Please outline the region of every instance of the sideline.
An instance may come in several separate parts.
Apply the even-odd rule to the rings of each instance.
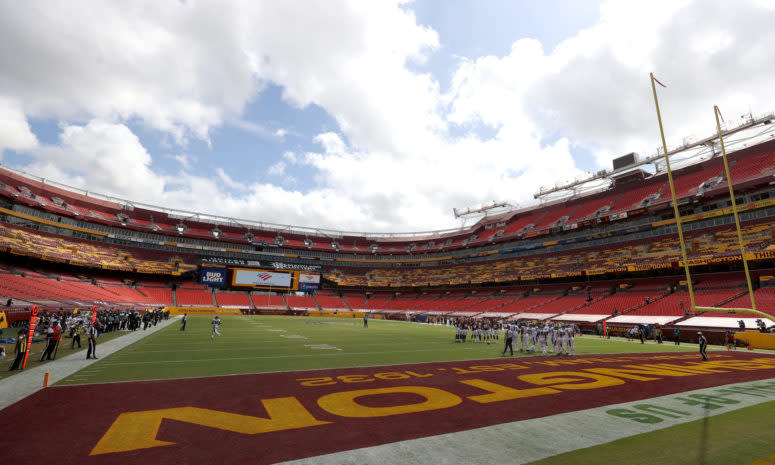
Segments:
[[[81,351],[23,371],[0,381],[0,410],[5,408],[17,402],[43,388],[43,379],[46,372],[50,373],[49,386],[53,384],[146,337],[170,325],[179,320],[180,316],[174,316],[145,331],[141,330],[134,331],[113,339],[103,344],[98,343],[97,347],[99,359],[85,359],[85,351]]]

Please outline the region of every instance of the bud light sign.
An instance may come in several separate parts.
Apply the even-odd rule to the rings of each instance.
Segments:
[[[206,267],[202,267],[200,271],[200,283],[206,285],[210,286],[223,287],[226,282],[226,276],[227,270],[224,268]]]

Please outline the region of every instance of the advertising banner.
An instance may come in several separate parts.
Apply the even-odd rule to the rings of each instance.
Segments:
[[[222,287],[226,285],[226,279],[227,271],[225,268],[211,267],[201,267],[200,272],[200,284],[211,286]]]
[[[303,271],[312,272],[318,272],[322,271],[322,265],[315,265],[299,264],[279,262],[272,262],[268,264],[274,269],[291,270]]]
[[[299,291],[314,291],[320,288],[320,274],[313,274],[299,273]]]
[[[259,267],[263,265],[257,260],[247,260],[239,258],[223,257],[212,256],[208,257],[203,257],[200,259],[200,263],[218,264],[224,265],[243,266],[250,266]]]
[[[310,274],[303,273],[299,274],[299,282],[302,283],[320,283],[320,275],[318,274]]]
[[[233,282],[234,285],[271,287],[286,288],[291,287],[292,277],[291,273],[272,272],[259,270],[239,269],[234,269]]]

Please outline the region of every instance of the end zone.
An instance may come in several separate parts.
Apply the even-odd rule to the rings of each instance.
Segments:
[[[673,353],[608,356],[581,356],[571,359],[544,357],[453,362],[261,374],[175,380],[56,387],[43,390],[4,410],[11,417],[27,419],[5,434],[9,443],[20,444],[44,430],[53,447],[66,447],[70,452],[59,459],[62,464],[193,463],[273,463],[515,422],[731,384],[775,378],[775,357],[748,353],[713,354],[711,362],[699,362],[697,354]],[[11,463],[35,460],[37,451],[14,448],[6,452]],[[45,417],[28,417],[26,411],[49,411]],[[67,405],[67,409],[49,409],[50,405]],[[75,411],[78,427],[71,427]]]

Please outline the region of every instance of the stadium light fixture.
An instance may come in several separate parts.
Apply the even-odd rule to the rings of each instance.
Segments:
[[[219,239],[221,237],[222,233],[222,232],[217,226],[210,231],[215,239]]]

